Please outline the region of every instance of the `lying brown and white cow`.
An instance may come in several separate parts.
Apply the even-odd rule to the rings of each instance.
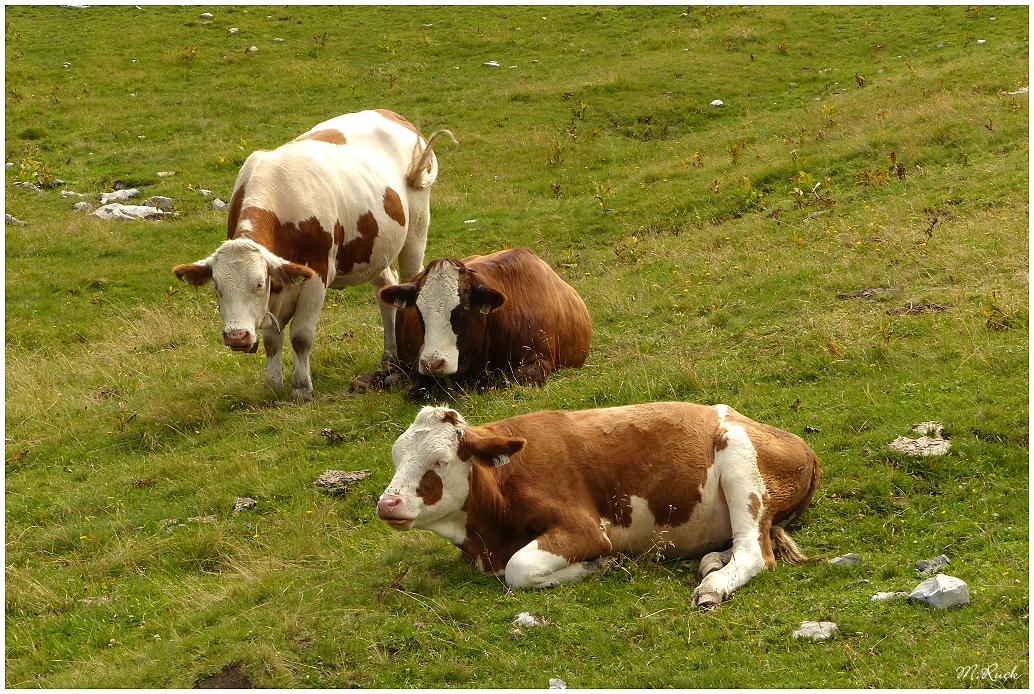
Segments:
[[[401,309],[396,316],[395,335],[399,362],[412,374],[420,374],[426,384],[433,377],[448,377],[453,384],[486,384],[501,375],[524,385],[541,385],[555,368],[582,366],[589,351],[592,329],[590,316],[580,295],[529,249],[517,248],[463,259],[436,259],[410,282],[383,288],[378,294],[383,304]]]
[[[544,587],[575,580],[597,569],[616,553],[635,554],[660,547],[667,556],[699,556],[732,545],[730,553],[706,555],[701,563],[702,581],[692,597],[694,605],[715,606],[767,567],[774,567],[777,555],[792,564],[805,558],[782,527],[808,507],[819,477],[819,462],[810,447],[796,435],[750,420],[726,406],[669,402],[580,411],[542,411],[480,426],[469,426],[454,409],[424,407],[391,449],[397,472],[376,505],[379,517],[398,529],[429,529],[460,547],[482,570],[502,577],[513,587]]]
[[[390,264],[397,258],[400,275],[407,280],[421,271],[430,217],[429,190],[439,171],[432,147],[441,130],[425,141],[408,121],[392,111],[378,109],[343,115],[327,121],[275,150],[261,150],[249,155],[236,180],[228,217],[228,239],[211,256],[195,263],[179,265],[172,272],[196,287],[213,282],[223,321],[223,342],[233,350],[255,352],[260,328],[267,356],[267,385],[282,390],[282,329],[291,321],[291,343],[296,355],[291,398],[308,401],[312,396],[309,356],[317,322],[328,286],[336,289],[370,282],[376,290],[399,281]],[[395,358],[394,307],[380,306],[385,336],[384,359]]]

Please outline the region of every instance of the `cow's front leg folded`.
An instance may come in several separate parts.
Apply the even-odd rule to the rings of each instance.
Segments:
[[[517,588],[544,588],[576,580],[610,565],[607,557],[602,556],[611,550],[610,542],[597,527],[590,526],[582,533],[570,530],[558,531],[548,531],[520,549],[509,560],[505,569],[505,581],[509,586]]]

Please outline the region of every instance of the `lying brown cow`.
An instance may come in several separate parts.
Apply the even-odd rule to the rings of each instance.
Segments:
[[[418,375],[420,387],[428,388],[435,378],[447,377],[453,384],[487,385],[502,376],[524,385],[541,385],[555,368],[581,366],[588,355],[592,329],[590,316],[581,297],[544,262],[528,249],[515,248],[483,256],[434,260],[408,283],[384,287],[378,292],[381,302],[397,308],[395,332],[399,362],[410,375]],[[378,384],[387,372],[377,372],[356,380],[354,387]]]
[[[661,547],[667,556],[705,556],[701,564],[702,581],[692,597],[694,605],[716,606],[767,567],[774,567],[777,555],[791,564],[805,559],[783,527],[807,508],[819,479],[819,460],[800,437],[748,419],[728,407],[669,402],[580,411],[541,411],[477,427],[468,425],[457,411],[425,406],[391,449],[397,472],[377,504],[378,516],[400,530],[419,528],[433,531],[461,548],[482,570],[502,577],[513,587],[544,587],[579,579],[618,553],[635,554]],[[731,552],[716,553],[731,543]]]

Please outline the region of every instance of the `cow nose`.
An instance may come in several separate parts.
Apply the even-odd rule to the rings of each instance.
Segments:
[[[433,357],[431,358],[421,358],[420,363],[426,373],[435,376],[444,374],[446,366],[445,359],[440,357]]]
[[[385,494],[378,500],[377,507],[378,518],[392,518],[394,510],[398,507],[402,500],[401,498],[393,495]]]
[[[224,344],[229,347],[234,348],[246,348],[251,346],[251,336],[248,330],[239,329],[229,331],[223,333]]]

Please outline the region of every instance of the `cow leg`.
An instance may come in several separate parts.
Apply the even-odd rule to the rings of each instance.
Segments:
[[[273,325],[262,329],[263,345],[266,356],[266,385],[278,393],[283,390],[283,374],[282,367],[283,345],[283,330],[293,314],[294,309],[293,296],[285,300],[285,294],[291,293],[291,288],[286,288],[281,292],[271,294],[268,306],[268,310],[279,317],[280,331]]]
[[[326,294],[326,286],[316,278],[302,284],[290,329],[290,337],[295,359],[291,396],[292,400],[311,401],[313,393],[309,360],[317,322]]]
[[[384,349],[381,359],[382,365],[386,365],[393,361],[397,361],[397,351],[395,331],[395,322],[396,310],[394,306],[388,305],[381,301],[377,300],[381,315],[384,332]],[[381,288],[398,283],[398,277],[390,265],[369,283],[374,287],[375,297]]]
[[[552,370],[550,364],[544,360],[537,358],[531,363],[520,366],[514,374],[515,379],[518,384],[522,386],[540,386],[544,384]]]
[[[693,604],[703,607],[715,607],[766,568],[760,537],[770,532],[771,518],[764,507],[765,487],[758,468],[756,451],[742,427],[730,426],[726,435],[727,447],[715,453],[715,465],[719,470],[721,489],[727,500],[733,539],[731,557],[723,567],[712,570],[703,578],[693,595]]]
[[[505,568],[505,580],[509,586],[517,588],[544,588],[562,583],[575,581],[608,565],[613,561],[610,557],[601,556],[610,551],[611,544],[598,528],[590,525],[583,531],[549,531],[518,550],[510,559]]]

